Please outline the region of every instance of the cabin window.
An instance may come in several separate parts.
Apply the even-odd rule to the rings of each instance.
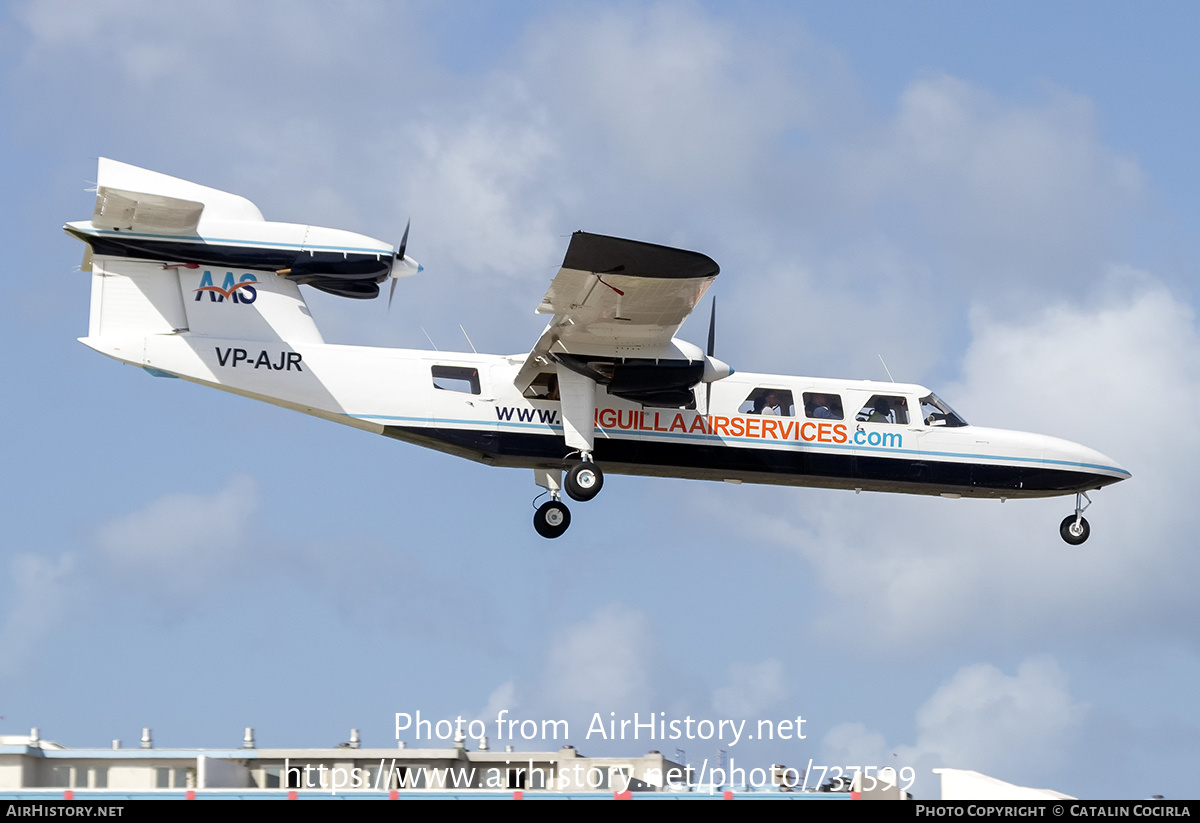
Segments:
[[[969,424],[934,393],[920,399],[921,412],[925,425],[930,426],[959,427]]]
[[[836,394],[812,393],[806,392],[802,395],[806,417],[816,419],[825,419],[844,420],[844,415],[841,396]]]
[[[433,384],[436,389],[477,395],[481,394],[481,387],[478,368],[434,365],[432,369]]]
[[[788,416],[794,416],[795,410],[791,390],[763,387],[754,389],[739,407],[738,412],[744,414]]]
[[[856,414],[856,420],[863,422],[898,424],[907,424],[909,420],[907,401],[903,396],[876,395],[871,397],[867,404]]]

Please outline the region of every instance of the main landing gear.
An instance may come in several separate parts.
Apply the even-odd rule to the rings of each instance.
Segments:
[[[535,469],[535,482],[550,493],[551,499],[538,507],[534,516],[534,527],[536,532],[543,537],[551,539],[561,536],[569,527],[571,518],[569,510],[560,497],[560,489],[565,488],[566,493],[576,501],[585,502],[594,498],[603,487],[603,472],[591,459],[591,453],[584,451],[581,456],[581,460],[568,470],[564,481],[561,469]]]
[[[1076,513],[1065,518],[1060,525],[1060,534],[1063,540],[1071,545],[1079,545],[1085,542],[1090,534],[1090,527],[1087,520],[1081,515],[1091,503],[1085,492],[1079,492],[1076,496]],[[1086,498],[1087,504],[1082,503]]]
[[[585,453],[581,462],[574,465],[568,470],[565,480],[565,489],[568,495],[573,499],[580,502],[585,502],[594,498],[601,491],[603,484],[603,474],[600,468],[591,460],[590,455]]]
[[[570,524],[570,511],[555,494],[551,500],[541,505],[537,510],[534,517],[534,527],[537,533],[543,537],[550,539],[559,537],[566,531]]]

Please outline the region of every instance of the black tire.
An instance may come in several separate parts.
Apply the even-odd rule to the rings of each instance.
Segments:
[[[1076,515],[1070,515],[1061,522],[1060,529],[1060,535],[1065,542],[1071,545],[1079,545],[1085,542],[1088,538],[1090,534],[1090,527],[1087,520],[1083,518],[1079,518],[1078,528],[1076,528]]]
[[[567,472],[564,483],[564,487],[568,495],[573,499],[580,502],[585,502],[594,498],[601,491],[604,481],[603,474],[599,466],[592,462],[581,462],[576,464]]]
[[[539,535],[545,538],[551,539],[559,537],[566,531],[570,524],[570,511],[560,500],[550,500],[540,506],[535,513],[534,522],[534,528]]]

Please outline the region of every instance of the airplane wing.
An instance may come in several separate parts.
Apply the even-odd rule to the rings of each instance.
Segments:
[[[554,316],[518,373],[515,383],[523,392],[542,369],[561,354],[635,358],[655,357],[664,350],[719,273],[719,266],[709,257],[695,252],[579,231],[574,233],[562,265],[536,311]]]

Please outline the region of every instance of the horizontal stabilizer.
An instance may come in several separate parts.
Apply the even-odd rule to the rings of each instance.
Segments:
[[[205,221],[263,221],[263,214],[251,201],[241,196],[106,158],[100,158],[98,168],[98,195],[96,215],[106,214],[105,220],[118,219],[122,200],[134,200],[138,209],[144,204],[148,213],[163,209],[173,212],[185,203],[191,206],[200,205]],[[112,207],[104,205],[107,190],[117,195]],[[165,233],[164,229],[152,230],[148,233]],[[197,224],[201,216],[198,212],[195,217]],[[163,220],[173,219],[165,216]]]
[[[203,203],[151,194],[134,192],[100,186],[92,220],[93,226],[101,229],[141,233],[178,235],[196,233],[201,215],[205,209]]]

